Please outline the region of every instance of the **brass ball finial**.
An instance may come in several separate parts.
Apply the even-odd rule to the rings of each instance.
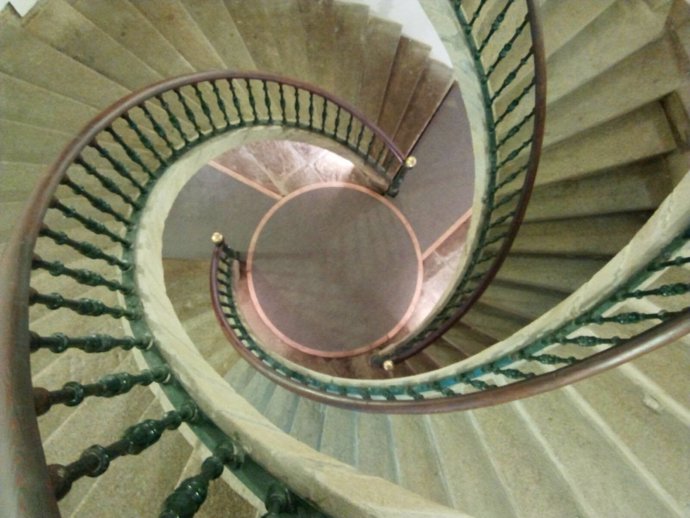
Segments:
[[[410,169],[415,167],[417,163],[417,158],[411,155],[412,156],[407,157],[405,160],[404,164],[406,168]]]
[[[384,361],[382,365],[384,370],[390,372],[394,369],[394,363],[391,359]]]
[[[211,237],[211,241],[216,245],[222,244],[224,240],[224,236],[219,232],[214,232]]]

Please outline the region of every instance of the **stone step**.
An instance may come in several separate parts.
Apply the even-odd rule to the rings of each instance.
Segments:
[[[330,406],[325,406],[323,428],[321,437],[320,452],[337,459],[345,463],[356,466],[358,454],[357,427],[359,412],[346,410]]]
[[[10,203],[17,202],[24,203],[35,187],[40,178],[45,174],[49,166],[45,164],[36,164],[17,162],[0,161],[0,175],[2,175],[3,180],[0,186],[0,203]],[[14,216],[5,216],[6,212],[2,210],[2,220],[7,219],[15,222]]]
[[[636,468],[638,460],[632,457],[621,442],[601,428],[601,423],[574,403],[567,390],[560,390],[515,403],[522,417],[529,422],[543,449],[549,453],[555,463],[560,466],[562,476],[591,516],[654,516],[663,517],[678,516],[667,504],[647,477]],[[672,445],[676,452],[677,445]]]
[[[495,343],[495,338],[483,334],[473,329],[464,323],[462,319],[443,335],[442,340],[450,346],[456,348],[461,352],[467,356],[471,356],[480,352],[489,346]],[[435,345],[428,350],[431,352],[435,349]]]
[[[672,187],[666,164],[663,160],[651,160],[588,177],[538,186],[532,193],[525,218],[528,222],[545,220],[583,217],[628,212],[654,210],[671,191]]]
[[[325,410],[325,406],[305,398],[300,398],[299,402],[295,411],[293,422],[289,431],[290,435],[294,437],[313,449],[320,450]]]
[[[676,145],[663,109],[659,103],[651,103],[616,119],[555,145],[544,148],[536,180],[536,186],[559,181],[577,178],[662,155],[675,149]]]
[[[665,14],[652,11],[645,0],[614,2],[595,19],[582,30],[554,55],[549,56],[547,64],[549,81],[548,86],[548,102],[552,103],[581,86],[586,84],[658,37],[663,30],[666,18]],[[562,19],[572,25],[572,19],[570,13]]]
[[[438,414],[426,417],[430,422],[431,435],[438,451],[442,477],[447,487],[453,507],[472,516],[491,518],[501,518],[515,516],[511,501],[486,451],[485,446],[479,437],[469,413],[461,412],[457,413]]]
[[[263,412],[268,404],[275,389],[276,385],[268,380],[256,370],[253,376],[242,389],[241,393],[246,400],[260,412]]]
[[[483,334],[492,338],[497,342],[502,340],[510,336],[526,325],[530,320],[487,305],[482,303],[476,303],[466,315],[462,317],[462,323]]]
[[[337,62],[337,41],[333,34],[333,29],[336,25],[338,4],[328,1],[297,0],[298,10],[304,32],[310,36],[306,41],[306,52],[307,60],[310,66],[310,77],[313,82],[316,78],[320,78],[319,86],[329,92],[334,92],[337,86],[336,71],[332,64]]]
[[[658,401],[635,384],[620,371],[616,369],[590,378],[572,387],[569,391],[578,401],[578,405],[585,411],[594,415],[601,426],[605,426],[609,434],[627,450],[628,455],[634,455],[640,464],[639,469],[646,471],[677,504],[679,509],[684,507],[690,500],[690,472],[687,461],[690,457],[690,429],[687,424],[678,420]]]
[[[374,413],[360,413],[357,420],[357,468],[364,473],[380,477],[395,483],[399,482],[399,469],[393,444],[391,424],[389,415]]]
[[[225,5],[222,0],[216,0],[206,1],[201,3],[193,0],[181,0],[182,4],[218,55],[222,60],[226,68],[233,70],[253,70],[255,66],[249,51]]]
[[[71,0],[74,8],[127,49],[163,77],[171,77],[194,72],[196,70],[138,9],[135,5],[127,0],[116,0],[107,4],[85,0]]]
[[[473,411],[469,414],[483,448],[487,453],[489,461],[508,496],[514,515],[521,517],[541,516],[557,518],[578,518],[582,516],[606,516],[584,513],[577,494],[574,494],[561,474],[562,467],[553,462],[549,452],[543,448],[530,423],[524,421],[516,411],[514,403]]]
[[[664,37],[651,43],[607,71],[561,99],[549,105],[549,122],[544,139],[545,146],[552,146],[572,136],[583,132],[631,112],[676,90],[687,80],[688,72],[687,63],[675,54],[674,45],[670,37]],[[639,74],[639,70],[645,70],[645,74]]]
[[[134,90],[161,80],[162,76],[132,53],[64,0],[56,0],[41,4],[40,8],[32,10],[30,15],[22,20],[23,28],[37,38],[49,44],[54,48],[129,90]],[[110,9],[101,4],[100,13],[106,12]]]
[[[525,254],[536,254],[598,258],[613,256],[625,245],[647,219],[646,213],[638,213],[598,216],[558,221],[535,222],[523,224],[511,249],[512,253]],[[582,229],[587,229],[586,233]]]
[[[393,64],[381,110],[377,118],[379,127],[388,135],[395,135],[400,126],[403,117],[419,82],[427,67],[430,48],[423,44],[402,36],[399,41],[397,52]]]
[[[534,320],[554,307],[565,298],[565,294],[541,288],[535,289],[516,283],[507,283],[500,281],[494,281],[480,298],[481,303],[502,310],[529,320]]]
[[[336,87],[333,93],[356,106],[360,104],[359,100],[360,86],[364,78],[364,71],[362,66],[369,58],[369,53],[375,50],[365,47],[367,28],[369,17],[369,9],[364,5],[341,3],[336,3],[336,22],[332,36],[335,41],[335,72]],[[320,83],[315,79],[315,85]]]
[[[92,487],[71,515],[65,514],[74,518],[83,518],[101,515],[116,515],[134,518],[140,516],[154,516],[161,511],[164,500],[174,489],[176,483],[190,456],[192,448],[180,432],[176,430],[164,432],[158,442],[138,455],[124,457],[113,462],[107,471],[96,480]],[[141,417],[141,419],[160,419],[165,413],[159,402],[154,400]],[[123,502],[127,502],[126,509],[123,509]],[[131,475],[136,472],[136,479]]]
[[[446,487],[444,487],[439,455],[437,448],[429,434],[429,425],[426,419],[408,415],[390,415],[392,447],[395,453],[399,471],[399,477],[398,484],[424,497],[445,505],[451,505],[451,499]]]
[[[129,93],[126,88],[115,83],[97,72],[55,49],[20,28],[17,21],[9,16],[7,9],[1,16],[3,29],[0,35],[0,70],[5,73],[100,110]]]
[[[285,432],[289,432],[294,420],[295,411],[300,399],[296,394],[285,389],[277,385],[263,415],[279,428]]]
[[[130,2],[132,6],[139,10],[164,38],[173,45],[179,54],[197,71],[202,71],[226,68],[225,64],[214,48],[206,38],[202,30],[195,24],[194,20],[179,0],[171,0],[162,5],[158,5],[148,2]]]
[[[370,121],[376,121],[384,101],[389,78],[392,72],[396,56],[402,29],[400,25],[389,21],[374,17],[369,17],[364,37],[365,41],[364,45],[367,55],[367,59],[361,61],[362,69],[357,100],[357,106]]]
[[[518,283],[535,288],[544,288],[568,293],[574,291],[591,278],[593,274],[605,265],[607,261],[599,259],[558,257],[543,255],[520,255],[515,253],[510,255],[504,263],[496,276],[496,280]]]

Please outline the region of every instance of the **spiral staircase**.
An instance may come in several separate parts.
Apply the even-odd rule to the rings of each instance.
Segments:
[[[403,34],[400,25],[376,16],[364,5],[319,0],[166,2],[43,0],[22,19],[9,6],[0,13],[0,236],[5,274],[26,245],[33,260],[30,292],[2,277],[3,337],[2,368],[4,415],[0,509],[9,516],[58,516],[52,492],[67,493],[58,503],[61,516],[155,516],[166,505],[162,516],[192,516],[199,494],[209,495],[197,516],[358,516],[690,517],[690,430],[688,310],[688,238],[690,186],[688,174],[690,8],[680,0],[539,0],[548,78],[547,120],[536,183],[520,231],[495,278],[460,321],[411,358],[386,348],[377,362],[319,362],[313,382],[292,383],[305,369],[291,363],[260,373],[230,346],[208,303],[208,261],[161,259],[163,220],[185,182],[167,173],[147,196],[138,234],[109,236],[63,207],[69,205],[89,219],[99,213],[83,191],[109,195],[111,214],[128,214],[144,175],[113,185],[72,169],[56,191],[63,208],[53,201],[35,248],[15,228],[32,217],[26,201],[45,201],[36,185],[70,141],[115,101],[167,78],[214,70],[252,70],[255,83],[230,78],[229,87],[263,86],[260,100],[237,109],[272,118],[260,101],[310,118],[305,96],[282,97],[289,84],[271,78],[292,77],[318,87],[313,111],[324,110],[321,133],[256,125],[237,136],[215,135],[172,167],[193,172],[223,150],[267,138],[303,140],[339,151],[366,170],[387,173],[385,160],[366,151],[327,112],[329,94],[358,110],[362,134],[369,119],[382,129],[369,132],[377,152],[390,143],[390,161],[402,165],[458,80],[472,129],[479,171],[486,121],[474,65],[452,3],[424,0],[420,3],[447,48],[453,70],[430,58],[430,47]],[[598,304],[607,306],[584,324],[602,341],[625,333],[656,351],[619,366],[624,359],[611,357],[607,372],[569,386],[509,403],[520,395],[481,401],[481,386],[509,387],[509,374],[529,385],[534,374],[553,373],[553,389],[563,384],[546,363],[558,357],[549,350],[526,376],[522,364],[501,365],[501,355],[537,341]],[[205,113],[211,125],[222,118],[217,105],[203,111],[217,77],[210,73],[194,92],[186,83],[169,111],[182,127],[170,149],[181,146]],[[165,139],[149,125],[124,155],[115,136],[102,142],[101,169],[117,179],[119,162],[141,160],[143,171],[167,152]],[[113,461],[99,477],[78,479],[69,491],[56,483],[96,459],[81,454],[87,446],[117,443],[127,457]],[[114,311],[136,311],[127,282],[136,282],[150,329],[142,333],[137,318],[78,315],[64,301],[97,300]],[[30,341],[32,386],[56,391],[67,381],[99,385],[101,398],[68,398],[74,409],[22,382]],[[491,364],[475,378],[468,394],[442,383],[462,365],[476,366]],[[636,296],[616,299],[635,320],[607,321],[613,283]],[[123,431],[146,419],[161,439],[148,449]],[[514,2],[462,2],[465,14],[482,10],[491,22]],[[84,339],[78,347],[64,347],[55,330],[70,336],[135,336],[110,345]],[[397,389],[408,381],[434,385],[415,408]],[[100,260],[70,253],[61,234],[97,245]],[[560,355],[580,359],[582,349],[607,351],[606,342],[561,344]],[[474,394],[477,402],[424,408],[425,401]],[[223,271],[221,247],[216,249],[219,280],[234,281],[233,260]],[[665,328],[651,336],[638,315],[655,315]],[[358,397],[358,378],[370,379],[374,392],[368,402]],[[120,285],[117,260],[137,265]],[[67,278],[66,269],[94,274],[86,281]],[[131,239],[138,254],[120,253],[122,239]],[[510,88],[519,93],[529,79],[518,74]],[[257,152],[251,159],[268,170],[269,159]],[[176,382],[154,350],[161,346]],[[28,312],[31,334],[16,323]],[[166,106],[161,102],[148,120],[159,120]],[[235,91],[222,90],[217,99],[236,100]],[[40,430],[43,452],[30,449]],[[139,373],[129,378],[102,378],[113,373]],[[34,395],[40,415],[32,429]],[[129,129],[144,127],[140,112]],[[200,408],[183,405],[190,393]],[[62,465],[46,474],[45,461]],[[523,20],[508,16],[511,31]],[[153,332],[156,347],[141,337]],[[101,474],[90,463],[85,474]],[[293,381],[279,374],[295,370]]]

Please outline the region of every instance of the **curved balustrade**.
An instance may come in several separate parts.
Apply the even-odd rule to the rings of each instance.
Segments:
[[[202,475],[184,483],[165,504],[164,517],[181,508],[199,508],[190,495],[191,486],[205,488],[225,464],[263,498],[278,481],[248,456],[218,454],[220,445],[242,450],[198,410],[188,411],[194,400],[168,370],[152,338],[141,310],[135,280],[133,245],[147,197],[167,168],[192,149],[218,136],[255,127],[282,126],[323,136],[350,150],[380,176],[383,192],[403,165],[404,157],[391,141],[352,107],[316,87],[272,75],[221,71],[191,75],[164,81],[124,98],[94,120],[65,150],[34,191],[26,211],[4,255],[1,271],[0,320],[3,392],[7,395],[0,404],[0,427],[3,431],[0,455],[4,510],[27,517],[59,516],[54,499],[62,497],[79,477],[100,475],[119,456],[138,453],[153,445],[166,429],[176,428],[185,420],[214,455],[202,468]],[[176,409],[159,421],[147,420],[125,431],[123,439],[106,447],[92,446],[76,461],[47,470],[36,423],[36,412],[45,413],[55,404],[78,405],[87,396],[115,397],[150,383],[158,383]],[[31,389],[29,353],[43,349],[56,354],[75,347],[87,353],[102,353],[116,348],[139,349],[152,370],[138,374],[120,373],[91,384],[69,381],[60,390]],[[127,322],[133,336],[88,335],[75,337],[62,327],[44,335],[29,330],[29,305],[46,310],[70,311],[86,319],[109,318]],[[55,278],[65,290],[81,285],[101,295],[75,299],[64,293],[44,293],[31,287],[32,269]],[[290,492],[291,508],[314,511],[312,505]],[[107,293],[118,294],[119,300],[100,300]],[[77,261],[88,266],[77,268],[65,265]]]

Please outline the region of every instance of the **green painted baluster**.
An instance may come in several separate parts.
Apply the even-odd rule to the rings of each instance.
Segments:
[[[623,340],[619,337],[606,338],[591,336],[578,336],[576,337],[555,337],[555,341],[564,344],[570,344],[585,347],[595,347],[601,345],[619,345]]]
[[[96,168],[86,161],[83,157],[79,156],[75,160],[74,162],[82,167],[88,175],[92,176],[97,179],[100,184],[110,192],[116,195],[126,203],[136,209],[141,209],[141,204],[122,191],[118,185],[111,179],[99,172]]]
[[[203,132],[196,116],[187,101],[186,96],[182,94],[180,90],[175,89],[171,91],[175,94],[177,100],[182,107],[184,112],[187,119],[192,125],[195,129],[197,133],[197,138],[203,137]]]
[[[104,253],[97,247],[90,243],[74,240],[69,237],[65,232],[55,231],[44,225],[40,229],[39,235],[49,238],[59,245],[65,245],[70,247],[77,251],[81,254],[88,258],[102,260],[111,265],[116,266],[123,271],[128,271],[132,267],[131,263],[122,260],[109,254]]]
[[[51,262],[44,260],[35,254],[31,265],[33,269],[42,269],[47,271],[53,276],[67,276],[86,286],[101,286],[105,287],[111,291],[118,291],[126,295],[134,293],[134,287],[125,285],[116,281],[110,280],[93,271],[82,269],[74,269],[66,267],[62,262],[57,261]]]
[[[127,429],[123,434],[122,439],[107,446],[94,445],[85,450],[77,461],[67,465],[55,464],[48,466],[49,478],[56,497],[59,500],[67,494],[75,482],[85,476],[94,477],[100,476],[108,469],[110,462],[122,456],[138,454],[156,443],[161,437],[165,430],[175,430],[184,422],[194,422],[199,412],[194,405],[188,404],[179,411],[167,412],[161,420],[145,420]]]
[[[141,319],[142,315],[140,311],[132,311],[124,308],[108,306],[100,301],[93,299],[82,298],[80,299],[67,299],[58,293],[42,294],[33,289],[30,291],[29,305],[41,304],[52,310],[64,308],[69,309],[83,316],[98,316],[107,315],[116,318],[125,318],[131,321]]]
[[[497,149],[499,149],[511,138],[516,135],[529,120],[533,118],[535,112],[534,108],[526,115],[506,133],[506,134],[497,144]]]
[[[208,120],[212,132],[215,132],[217,129],[214,123],[211,114],[211,110],[203,95],[197,83],[191,85],[196,97],[198,100],[201,107],[203,113]]]
[[[340,127],[341,112],[342,110],[341,106],[338,105],[336,111],[335,119],[334,124],[334,128],[333,135],[336,141],[339,141],[338,134]]]
[[[503,224],[509,219],[515,216],[516,215],[516,211],[512,211],[499,218],[488,226],[489,229],[492,229],[502,225]]]
[[[169,139],[166,131],[161,125],[153,116],[146,105],[142,103],[142,104],[138,106],[152,125],[156,134],[162,139],[171,153],[170,159],[174,159],[177,155],[178,151],[174,145]],[[170,115],[168,112],[168,118]]]
[[[488,44],[492,37],[498,30],[502,24],[505,18],[506,14],[508,10],[514,2],[514,0],[508,0],[505,5],[502,9],[498,14],[492,23],[490,29],[482,41],[477,50],[477,52],[481,54]]]
[[[469,21],[469,26],[473,26],[476,20],[477,20],[483,9],[488,2],[488,0],[481,0],[476,10]],[[456,5],[456,9],[459,9],[462,2],[461,0],[457,0]]]
[[[326,131],[326,124],[327,120],[328,106],[329,100],[325,98],[322,99],[324,100],[322,112],[321,127],[321,131],[323,134],[327,134]]]
[[[354,119],[354,115],[350,112],[348,112],[349,116],[349,118],[348,123],[346,127],[345,142],[349,144],[352,132]]]
[[[496,185],[494,192],[498,191],[513,181],[519,176],[525,172],[526,172],[529,167],[529,162],[525,163],[525,164],[509,175],[506,178]]]
[[[232,101],[235,108],[238,114],[239,119],[240,123],[240,127],[245,126],[246,122],[243,114],[241,108],[236,90],[234,84],[234,80],[232,79],[227,81],[232,95]]]
[[[690,257],[677,257],[677,258],[666,260],[660,261],[649,265],[647,269],[650,271],[659,271],[671,267],[680,266],[690,263]]]
[[[115,141],[119,144],[131,161],[139,166],[149,177],[153,178],[155,177],[154,173],[135,150],[125,142],[123,138],[111,126],[104,129],[104,131],[111,135]]]
[[[88,145],[97,151],[100,156],[110,163],[118,174],[130,182],[141,194],[145,194],[147,192],[145,187],[141,184],[133,177],[128,169],[120,161],[115,159],[110,153],[109,151],[104,148],[95,140]]]
[[[226,465],[232,470],[240,469],[244,461],[244,453],[232,443],[217,448],[213,455],[205,459],[201,466],[201,471],[198,475],[185,479],[164,502],[160,518],[190,518],[194,516],[206,499],[209,487],[211,481],[220,477]]]
[[[532,141],[532,136],[527,139],[515,149],[508,154],[505,159],[500,162],[497,166],[497,169],[501,169],[505,165],[513,160],[518,157],[521,152],[526,148],[531,145]]]
[[[526,14],[524,19],[511,38],[502,48],[497,57],[494,61],[489,67],[486,72],[486,77],[489,78],[495,70],[496,68],[510,52],[512,46],[520,35],[521,35],[525,28],[529,22],[529,18]]]
[[[156,147],[151,141],[141,130],[139,126],[131,117],[128,113],[124,113],[121,117],[127,124],[130,129],[135,132],[140,141],[144,146],[148,150],[153,154],[158,161],[160,165],[164,166],[168,164],[168,162],[159,152]]]
[[[535,77],[532,77],[531,81],[527,84],[514,100],[510,102],[503,112],[497,118],[495,122],[496,126],[502,122],[510,113],[512,113],[535,85]]]
[[[356,150],[359,151],[364,135],[366,128],[367,130],[366,125],[365,126],[362,122],[361,127],[356,140],[355,147]]]
[[[524,359],[541,363],[547,365],[558,365],[560,364],[571,365],[577,362],[577,358],[573,356],[563,357],[551,354],[546,354],[532,355],[526,354],[528,355],[524,355]]]
[[[301,90],[296,87],[294,87],[295,93],[294,91],[295,99],[295,104],[296,122],[295,122],[298,127],[301,125],[301,115],[300,96],[299,97],[300,91]]]
[[[42,349],[47,349],[54,353],[61,353],[70,348],[78,349],[87,353],[103,353],[118,348],[125,350],[130,350],[134,348],[145,350],[149,348],[153,345],[153,338],[149,337],[131,338],[133,337],[114,337],[109,335],[97,334],[86,336],[74,337],[65,335],[61,333],[55,333],[49,336],[42,336],[30,331],[30,349],[32,352]]]
[[[110,215],[117,221],[123,224],[129,228],[132,226],[132,222],[124,216],[115,210],[106,202],[102,199],[91,194],[82,186],[74,182],[66,175],[65,175],[61,181],[62,184],[68,187],[76,194],[84,197],[95,208],[103,213]]]
[[[262,79],[261,81],[264,97],[264,103],[266,107],[268,116],[268,123],[273,125],[274,119],[272,113],[270,97],[268,91],[267,81]]]
[[[518,73],[521,69],[530,59],[533,55],[533,49],[531,48],[523,58],[522,57],[517,66],[513,68],[509,74],[505,78],[500,87],[495,92],[491,97],[491,103],[493,104],[503,91],[508,86],[514,81]]]
[[[308,113],[309,121],[308,125],[309,129],[313,129],[314,125],[314,93],[310,91],[309,93],[308,104]]]
[[[56,198],[51,199],[50,207],[55,209],[62,213],[66,217],[77,221],[82,224],[85,228],[98,235],[102,235],[106,236],[111,240],[122,245],[128,249],[132,247],[131,242],[114,233],[103,224],[97,221],[83,215],[73,208],[65,205]]]
[[[222,97],[216,81],[211,81],[211,86],[214,93],[217,104],[223,116],[226,123],[226,129],[232,126],[231,122],[228,115],[225,103]]]
[[[281,122],[284,124],[287,124],[286,105],[284,87],[283,83],[277,83],[279,88],[279,103],[281,115]]]
[[[251,87],[251,82],[249,79],[245,79],[245,84],[247,89],[249,102],[253,118],[253,122],[255,123],[259,121],[256,105],[256,100],[253,91]]]
[[[87,397],[101,397],[108,398],[128,393],[136,385],[147,386],[154,382],[163,383],[170,378],[170,369],[166,366],[159,366],[151,370],[145,370],[138,374],[122,373],[116,373],[102,377],[95,383],[86,385],[75,382],[67,382],[60,390],[52,391],[38,387],[34,387],[33,392],[36,412],[38,416],[47,413],[53,405],[62,404],[70,407],[79,405]]]
[[[163,95],[164,94],[159,94],[154,97],[159,101],[162,108],[165,112],[170,122],[183,140],[188,146],[192,142],[187,135],[182,129],[180,122]]]
[[[615,295],[613,300],[619,301],[632,298],[636,299],[640,299],[653,296],[657,296],[666,297],[684,295],[690,292],[690,283],[674,283],[670,284],[666,284],[655,288],[626,291]]]

